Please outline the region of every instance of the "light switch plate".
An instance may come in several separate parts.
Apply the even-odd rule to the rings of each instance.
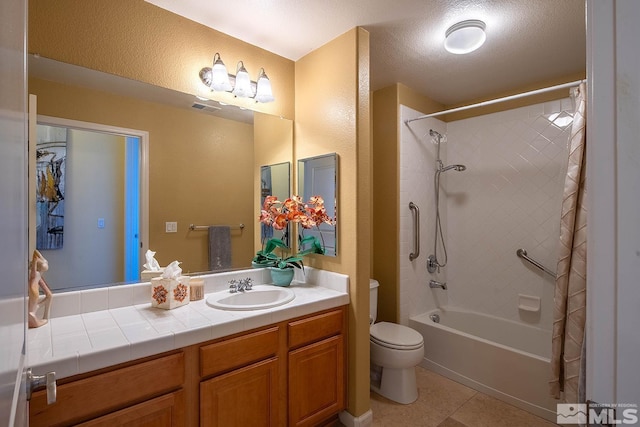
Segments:
[[[105,228],[105,219],[103,218],[98,218],[97,223],[97,228],[101,229]]]
[[[165,232],[168,233],[176,233],[177,231],[177,222],[165,222]]]

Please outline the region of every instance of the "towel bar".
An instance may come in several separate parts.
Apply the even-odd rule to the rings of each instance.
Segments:
[[[195,231],[200,230],[208,230],[210,226],[203,226],[191,224],[189,226],[189,230]],[[245,228],[245,225],[242,223],[237,226],[229,226],[231,230],[239,229],[241,230]]]

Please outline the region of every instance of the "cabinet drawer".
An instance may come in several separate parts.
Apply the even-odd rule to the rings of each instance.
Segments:
[[[289,345],[290,350],[322,339],[342,333],[344,309],[336,310],[289,323],[288,327]]]
[[[214,375],[244,366],[267,358],[276,355],[278,348],[279,336],[278,327],[272,328],[212,344],[200,347],[200,375],[203,377]]]
[[[175,426],[177,427],[184,426],[184,394],[181,390],[124,409],[78,425],[78,427],[102,427],[125,426],[129,427],[140,426],[169,427]]]
[[[46,391],[41,390],[34,393],[30,402],[30,426],[70,425],[106,414],[180,388],[184,382],[185,371],[184,362],[183,352],[167,356],[67,383],[57,387],[57,402],[47,406]]]

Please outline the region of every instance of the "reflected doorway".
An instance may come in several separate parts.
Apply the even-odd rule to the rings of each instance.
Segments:
[[[61,135],[66,135],[66,156],[63,163],[64,180],[56,193],[64,203],[64,225],[55,228],[56,242],[61,242],[57,248],[39,248],[51,266],[47,274],[48,285],[55,290],[84,288],[113,283],[139,281],[141,268],[148,245],[147,231],[148,227],[148,135],[145,131],[117,128],[96,124],[39,116],[38,123],[36,153],[53,139],[60,143]],[[34,226],[37,235],[47,235],[47,230],[37,214]],[[37,194],[43,187],[41,181],[37,186]],[[41,154],[36,162],[40,162]]]

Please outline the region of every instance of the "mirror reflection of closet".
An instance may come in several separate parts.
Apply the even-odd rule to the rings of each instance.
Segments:
[[[283,201],[290,197],[291,192],[290,162],[283,162],[283,163],[261,166],[260,170],[261,182],[261,206],[263,205],[266,197],[270,195],[276,196],[278,200]],[[279,238],[289,247],[289,225],[283,230],[276,230],[272,227],[261,223],[261,241],[262,243],[271,238]]]
[[[338,181],[338,155],[335,153],[298,160],[298,193],[306,202],[312,196],[321,196],[324,200],[325,206],[327,213],[330,217],[337,218],[337,212],[336,208]],[[320,224],[319,228],[305,229],[298,226],[298,232],[301,238],[311,235],[316,236],[323,245],[327,256],[337,256],[337,220],[335,225],[329,225],[325,223]]]

